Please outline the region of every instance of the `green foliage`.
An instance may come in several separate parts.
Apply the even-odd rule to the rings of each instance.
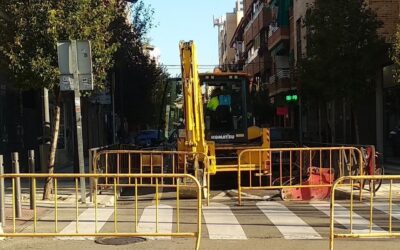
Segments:
[[[0,1],[0,9],[13,20],[9,21],[0,19],[0,49],[1,67],[6,68],[19,87],[26,89],[43,87],[52,88],[58,84],[59,78],[56,43],[63,40],[82,39],[90,40],[92,45],[93,65],[96,86],[101,88],[105,79],[108,70],[112,64],[113,55],[117,48],[117,43],[111,42],[112,32],[109,28],[115,17],[120,15],[116,1],[107,1],[106,5],[103,1],[93,0],[49,0],[45,1],[4,0]]]
[[[115,70],[117,74],[117,107],[119,114],[126,117],[130,126],[135,125],[150,125],[154,127],[158,126],[161,106],[168,75],[165,69],[151,61],[148,55],[143,51],[149,45],[145,35],[152,26],[152,21],[153,10],[145,5],[143,1],[138,1],[129,12],[131,22],[126,22],[126,18],[122,15],[115,19],[112,28],[114,31],[113,41],[120,45],[115,55]]]
[[[11,76],[18,87],[24,89],[36,89],[44,87],[52,89],[59,84],[59,74],[56,43],[63,40],[82,39],[91,40],[93,61],[94,82],[97,89],[103,89],[105,85],[105,79],[110,78],[111,67],[116,71],[121,95],[115,98],[121,98],[120,113],[126,113],[130,121],[143,123],[154,122],[153,113],[158,112],[161,103],[165,80],[168,76],[163,68],[151,62],[143,50],[147,43],[146,34],[153,27],[152,20],[153,10],[146,5],[143,0],[139,0],[128,8],[128,3],[120,0],[30,0],[0,0],[0,7],[0,67]],[[11,17],[11,20],[4,18],[4,16]]]
[[[377,29],[382,25],[372,10],[368,8],[363,0],[317,0],[314,6],[307,11],[304,23],[307,33],[307,53],[305,58],[299,61],[300,77],[304,95],[309,99],[330,101],[337,97],[344,97],[350,100],[356,99],[373,90],[375,85],[372,80],[375,76],[379,68],[386,49],[384,42],[377,34]]]
[[[400,82],[400,25],[397,26],[397,32],[396,30],[395,36],[392,53],[392,59],[395,64],[395,74],[397,82]]]

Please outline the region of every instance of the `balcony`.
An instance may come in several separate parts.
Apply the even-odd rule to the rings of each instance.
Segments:
[[[270,28],[268,42],[268,49],[271,50],[276,47],[279,43],[284,42],[288,42],[290,37],[289,32],[289,28],[287,27],[278,27],[271,25]]]
[[[253,11],[251,20],[248,23],[245,27],[244,30],[244,32],[248,31],[251,26],[266,5],[262,3],[260,3],[253,7]]]
[[[247,64],[251,63],[258,55],[258,53],[259,49],[254,50],[254,49],[249,50],[252,52],[250,53],[249,53],[247,58],[245,62]]]
[[[280,69],[282,70],[278,70],[276,75],[278,79],[287,79],[285,78],[289,79],[290,77],[290,73],[291,73],[289,69]]]
[[[274,96],[282,92],[289,91],[287,90],[293,89],[293,86],[291,86],[290,75],[291,77],[291,71],[288,69],[282,69],[277,71],[275,75],[272,75],[269,79],[268,89],[269,91],[269,97]]]

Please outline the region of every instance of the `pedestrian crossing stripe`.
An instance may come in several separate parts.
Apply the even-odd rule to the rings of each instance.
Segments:
[[[209,235],[209,239],[220,239],[241,240],[248,239],[237,219],[230,208],[226,205],[218,203],[210,203],[209,207],[203,207],[203,215],[205,220]]]
[[[157,231],[156,218],[157,209],[155,205],[153,205],[145,208],[142,214],[138,224],[138,232],[149,233],[153,233]],[[173,224],[173,210],[172,206],[160,204],[158,207],[158,233],[171,233]],[[145,237],[148,239],[171,239],[171,236],[163,236],[161,237]]]
[[[346,209],[346,208],[339,204],[335,204],[334,211],[334,218],[335,222],[340,224],[346,228],[350,230],[350,210]],[[353,211],[352,222],[353,222],[352,233],[357,234],[364,234],[369,233],[370,222],[369,221]],[[315,202],[310,204],[329,217],[330,215],[330,202]],[[372,233],[381,233],[386,231],[374,224],[372,224]]]
[[[390,214],[390,207],[388,202],[374,202],[374,209],[381,210],[379,211],[383,212],[387,214]],[[400,220],[400,206],[395,204],[392,204],[392,217],[396,219]],[[369,203],[365,203],[368,204],[369,206]]]
[[[95,233],[96,229],[95,222],[95,208],[88,208],[81,213],[78,218],[78,230],[76,227],[76,221],[73,221],[64,228],[59,234],[73,234],[78,232],[83,234],[86,233]],[[107,222],[114,212],[114,209],[100,208],[97,211],[97,230],[99,231]],[[94,237],[59,237],[59,239],[64,240],[94,240]]]
[[[281,203],[270,201],[263,201],[261,202],[257,202],[257,206],[265,215],[278,229],[281,233],[285,239],[322,239],[322,237],[310,226],[294,213]]]
[[[0,234],[3,234],[4,233],[2,227],[2,223],[0,223]],[[5,238],[4,237],[0,237],[0,241],[4,240]]]

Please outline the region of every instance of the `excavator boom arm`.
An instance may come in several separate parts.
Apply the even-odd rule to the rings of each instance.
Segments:
[[[208,154],[207,143],[205,139],[205,128],[203,110],[201,86],[198,74],[197,57],[195,44],[191,41],[187,42],[180,41],[180,51],[182,71],[183,90],[184,102],[184,108],[185,126],[186,138],[185,145],[191,148],[191,152],[203,153]]]

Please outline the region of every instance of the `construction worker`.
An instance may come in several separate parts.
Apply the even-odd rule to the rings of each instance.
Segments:
[[[217,88],[212,91],[211,98],[208,103],[207,105],[207,109],[211,111],[216,111],[219,105],[219,96],[221,93],[221,92],[220,88]]]

